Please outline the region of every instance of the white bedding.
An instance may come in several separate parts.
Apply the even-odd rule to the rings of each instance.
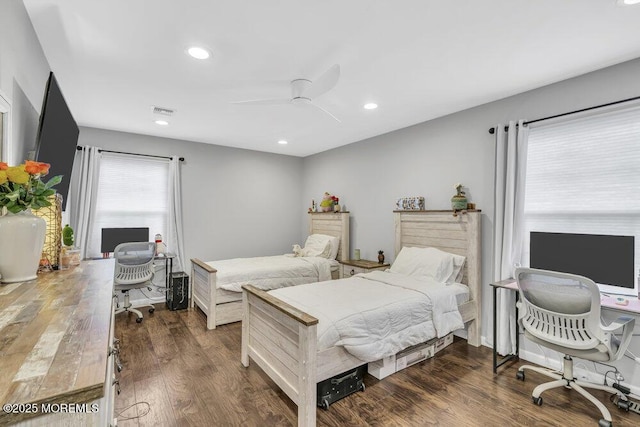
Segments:
[[[239,258],[209,262],[205,264],[217,269],[216,278],[217,288],[240,293],[242,285],[249,284],[263,290],[269,290],[314,282],[331,280],[331,271],[340,265],[337,261],[319,257],[295,257],[290,254],[285,255],[247,258]]]
[[[318,319],[318,352],[333,346],[343,346],[350,353],[365,362],[377,360],[392,355],[405,348],[437,337],[441,337],[464,326],[455,296],[460,292],[459,286],[450,286],[425,277],[419,279],[414,277],[388,271],[374,271],[370,273],[357,275],[351,278],[274,290],[269,293]]]

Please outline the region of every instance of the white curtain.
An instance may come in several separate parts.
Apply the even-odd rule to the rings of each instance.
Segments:
[[[499,281],[512,277],[514,268],[522,262],[522,255],[524,232],[524,221],[523,216],[528,130],[521,119],[519,122],[511,121],[506,132],[503,124],[496,125],[495,175],[494,179],[495,199],[494,214],[494,255],[493,281]],[[494,337],[494,346],[500,354],[505,355],[515,353],[516,333],[516,322],[514,304],[514,297],[511,291],[500,289],[498,293],[497,303],[498,317],[498,337]]]
[[[71,227],[74,229],[75,245],[81,249],[81,259],[87,258],[88,242],[95,213],[96,200],[98,189],[100,159],[101,155],[98,147],[85,146],[84,149],[76,152],[76,157],[74,161],[74,168],[70,185],[73,188],[70,192],[70,207],[69,218]]]
[[[168,185],[168,201],[167,206],[168,210],[167,233],[166,242],[169,252],[175,254],[176,258],[173,267],[173,271],[184,271],[185,267],[183,229],[182,204],[181,179],[180,167],[181,162],[177,156],[172,156],[169,164]]]

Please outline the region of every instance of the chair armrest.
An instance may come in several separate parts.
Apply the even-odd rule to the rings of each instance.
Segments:
[[[614,355],[612,360],[617,360],[625,353],[628,346],[632,337],[635,324],[635,318],[627,317],[620,317],[613,322],[607,326],[602,326],[602,330],[613,334],[616,331],[622,329],[622,337],[618,349]]]

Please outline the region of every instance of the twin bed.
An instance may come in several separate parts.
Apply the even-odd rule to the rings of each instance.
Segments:
[[[207,318],[207,329],[214,329],[219,325],[240,321],[242,317],[242,283],[251,283],[263,289],[273,289],[277,287],[290,286],[339,278],[340,265],[338,261],[349,259],[349,212],[309,213],[309,235],[324,235],[338,238],[339,244],[334,259],[320,259],[316,257],[307,257],[279,256],[248,258],[206,262],[196,259],[191,259],[192,267],[192,290],[191,307],[198,306]]]
[[[376,272],[341,280],[304,285],[267,292],[250,285],[243,285],[242,364],[248,367],[250,358],[298,405],[298,426],[316,426],[316,383],[415,344],[466,326],[468,345],[479,346],[481,318],[480,212],[473,211],[455,216],[445,211],[395,211],[395,252],[399,255],[402,248],[433,248],[466,258],[459,272],[438,267],[438,277],[450,277],[446,281],[426,280],[411,262],[405,262],[408,251],[397,257],[390,272]],[[358,328],[367,324],[370,328],[368,333]],[[412,268],[417,276],[410,276]]]

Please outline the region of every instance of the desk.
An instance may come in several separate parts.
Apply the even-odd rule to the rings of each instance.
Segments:
[[[104,426],[113,425],[113,405],[115,393],[113,367],[114,351],[113,326],[113,261],[81,261],[80,265],[64,270],[41,273],[32,281],[0,285],[0,374],[0,404],[12,404],[15,410],[0,412],[0,425],[19,423],[32,426],[60,426],[81,425]],[[55,411],[61,404],[70,405],[78,411]],[[50,413],[43,413],[48,406]]]
[[[159,254],[154,256],[154,260],[163,260],[165,268],[165,292],[169,290],[171,277],[173,272],[173,260],[176,256],[174,254],[166,253],[164,254]]]
[[[519,333],[516,329],[516,344],[515,342],[516,349],[515,353],[506,355],[499,361],[496,347],[497,343],[497,293],[498,289],[506,289],[511,291],[515,291],[515,309],[516,323],[518,318],[518,311],[517,304],[519,297],[518,288],[514,279],[508,279],[490,284],[493,289],[493,368],[493,374],[497,373],[497,368],[510,361],[519,359]]]
[[[493,372],[497,374],[497,368],[509,361],[519,359],[519,331],[516,331],[516,353],[504,356],[499,362],[496,348],[497,336],[497,309],[496,305],[497,299],[497,289],[505,289],[515,292],[516,313],[516,322],[518,318],[518,313],[517,304],[519,297],[517,284],[514,279],[508,279],[491,284],[493,291],[493,334],[494,338],[493,353]],[[640,315],[640,299],[634,297],[624,296],[620,296],[605,294],[601,294],[601,307],[607,309],[617,311],[626,314]],[[627,302],[625,306],[618,303],[618,297]]]

